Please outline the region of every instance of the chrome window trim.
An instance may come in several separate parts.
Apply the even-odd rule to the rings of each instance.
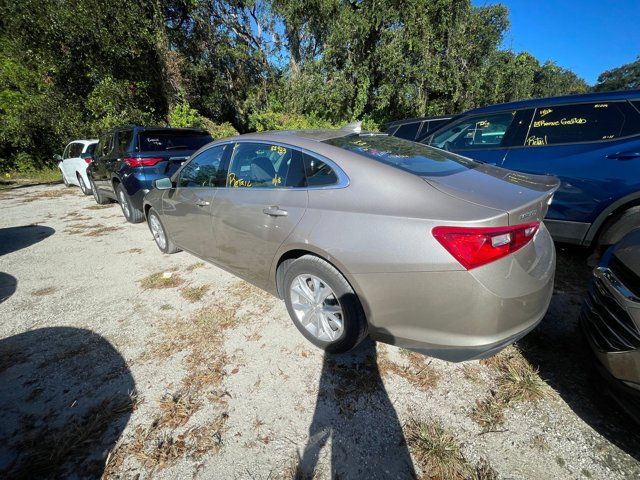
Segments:
[[[338,177],[338,181],[334,184],[323,186],[289,187],[263,188],[256,188],[256,190],[267,190],[271,191],[278,190],[288,191],[295,190],[325,190],[340,189],[348,187],[350,183],[350,179],[342,169],[332,160],[317,153],[301,147],[289,144],[284,142],[258,139],[239,139],[229,143],[239,144],[237,143],[259,143],[269,145],[277,145],[306,154],[315,158],[320,161],[324,162],[332,168]],[[240,187],[226,187],[217,187],[215,188],[238,189]],[[231,166],[232,156],[229,159],[229,167]]]

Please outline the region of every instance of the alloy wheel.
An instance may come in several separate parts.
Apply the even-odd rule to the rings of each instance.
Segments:
[[[344,331],[344,316],[341,305],[331,287],[318,277],[308,274],[297,275],[291,283],[290,292],[291,305],[300,324],[312,335],[322,341],[334,341],[341,337]]]
[[[163,250],[166,248],[166,238],[161,224],[159,220],[155,214],[151,214],[149,218],[149,225],[155,241],[160,249]]]

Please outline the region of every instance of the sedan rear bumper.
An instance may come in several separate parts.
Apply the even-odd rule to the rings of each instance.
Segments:
[[[469,271],[463,270],[435,272],[356,274],[349,279],[362,300],[369,323],[372,338],[449,361],[461,361],[486,357],[492,355],[532,330],[544,317],[552,297],[555,266],[555,250],[549,232],[542,226],[531,243],[515,253],[495,262]]]

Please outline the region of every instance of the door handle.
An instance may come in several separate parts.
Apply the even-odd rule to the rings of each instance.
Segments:
[[[281,216],[287,216],[288,212],[285,210],[281,209],[277,206],[270,206],[263,209],[263,213],[267,215],[276,217]]]
[[[206,201],[196,201],[195,204],[196,205],[200,207],[205,207],[210,205],[210,202]]]
[[[609,159],[624,160],[629,160],[633,159],[640,158],[640,151],[629,151],[625,152],[619,152],[607,155],[606,157]]]

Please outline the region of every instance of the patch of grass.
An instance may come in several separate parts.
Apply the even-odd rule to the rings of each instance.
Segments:
[[[205,266],[205,263],[203,262],[196,262],[186,267],[186,271],[190,272],[197,269],[201,268]]]
[[[203,285],[198,287],[185,287],[181,289],[181,296],[188,301],[193,303],[201,300],[205,295],[208,291],[210,287],[209,285]]]
[[[16,185],[44,183],[50,183],[54,182],[58,183],[62,183],[62,176],[60,170],[55,167],[51,167],[38,170],[31,170],[28,172],[20,172],[16,171],[4,172],[3,171],[0,184]]]
[[[418,353],[403,349],[401,352],[406,362],[402,365],[387,359],[384,355],[380,357],[379,364],[381,372],[385,374],[391,372],[405,379],[415,386],[425,391],[434,388],[437,384],[440,378],[440,374],[431,365],[431,358]]]
[[[165,311],[169,311],[174,310],[174,307],[172,305],[168,304],[164,304],[160,306],[160,310]]]
[[[422,422],[412,419],[405,427],[405,439],[414,459],[424,474],[429,478],[458,480],[467,478],[470,472],[469,465],[460,451],[460,447],[455,437],[451,434],[437,421]]]
[[[86,210],[98,210],[110,208],[117,204],[114,203],[109,203],[105,204],[98,204],[85,207]]]
[[[46,287],[35,290],[31,292],[32,297],[33,296],[45,296],[50,295],[57,291],[57,287],[49,286],[51,287]]]
[[[149,275],[140,281],[142,288],[146,290],[151,289],[158,289],[178,287],[184,283],[184,279],[174,271],[168,271],[164,272],[156,272]]]
[[[112,226],[110,227],[102,227],[93,229],[86,233],[84,236],[91,237],[96,237],[103,236],[115,231],[121,230],[121,228]]]
[[[96,237],[103,236],[115,231],[121,230],[121,227],[110,226],[106,226],[99,224],[93,224],[80,223],[69,225],[69,228],[65,229],[65,233],[72,235],[82,235],[88,237]]]
[[[540,451],[544,451],[548,450],[549,447],[545,438],[543,435],[538,434],[533,437],[531,441],[531,446],[537,450]]]
[[[35,194],[29,194],[22,197],[22,203],[30,203],[39,200],[47,200],[56,198],[60,198],[64,196],[80,196],[80,189],[70,188],[52,188],[52,189],[34,193]]]
[[[200,402],[190,395],[181,392],[171,395],[166,395],[159,403],[162,413],[158,420],[160,426],[175,427],[184,425],[200,407]]]
[[[98,443],[108,429],[110,424],[120,416],[134,411],[140,400],[135,392],[131,392],[128,397],[116,399],[105,400],[95,407],[91,409],[79,418],[70,420],[60,427],[52,427],[47,425],[39,429],[33,429],[23,434],[19,444],[23,457],[21,464],[11,473],[16,478],[50,478],[64,477],[62,469],[67,462],[75,457],[84,453],[87,445]],[[86,476],[100,475],[101,471]]]
[[[464,363],[461,367],[462,375],[463,373],[464,378],[478,384],[483,383],[482,373],[480,367],[474,364]]]
[[[485,459],[481,459],[473,468],[470,476],[470,480],[498,480],[498,474]]]
[[[312,473],[307,473],[302,471],[300,467],[300,458],[297,456],[295,456],[286,463],[284,468],[282,472],[276,477],[280,480],[316,480],[321,478],[321,473],[317,471]]]
[[[490,367],[497,375],[495,382],[495,387],[488,397],[477,402],[471,413],[471,418],[481,426],[484,432],[493,431],[503,423],[504,417],[504,410],[514,403],[536,401],[542,398],[547,394],[546,385],[539,376],[537,370],[526,360],[515,346],[511,346],[494,356],[480,362]]]

